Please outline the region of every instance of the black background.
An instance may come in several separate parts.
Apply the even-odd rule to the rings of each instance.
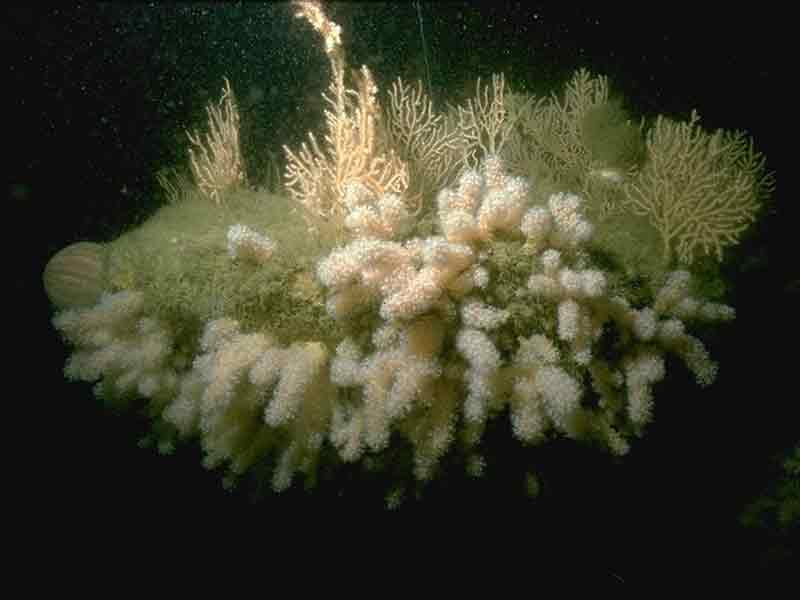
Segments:
[[[535,592],[537,582],[556,578],[566,589],[581,583],[719,585],[748,580],[773,585],[792,568],[792,540],[769,531],[746,531],[738,523],[739,512],[774,479],[771,458],[798,441],[796,366],[798,331],[797,211],[794,181],[797,147],[794,40],[789,17],[765,6],[697,12],[697,7],[660,4],[594,9],[498,2],[495,8],[483,3],[339,3],[328,11],[342,26],[351,65],[369,64],[383,89],[397,75],[424,77],[421,16],[435,100],[460,100],[473,91],[475,78],[503,70],[512,88],[542,91],[557,89],[580,66],[608,76],[634,112],[686,118],[696,108],[706,128],[745,129],[767,156],[779,186],[766,215],[726,262],[737,320],[721,329],[708,345],[722,367],[716,385],[701,392],[680,372],[657,391],[655,423],[622,463],[566,442],[522,453],[502,427],[488,435],[490,473],[477,483],[443,476],[423,499],[394,514],[358,492],[361,482],[345,472],[330,490],[308,494],[301,489],[251,502],[246,491],[223,491],[218,474],[203,470],[197,448],[186,448],[167,458],[135,445],[147,425],[132,416],[113,415],[93,399],[89,385],[64,382],[61,371],[68,352],[50,325],[51,311],[41,287],[41,271],[50,255],[77,240],[108,241],[145,218],[159,206],[154,172],[185,160],[185,129],[203,124],[205,104],[219,97],[223,76],[229,77],[240,101],[249,170],[256,177],[267,150],[280,154],[281,144],[296,145],[307,129],[319,126],[328,66],[316,35],[283,4],[48,4],[0,9],[6,190],[6,302],[10,333],[5,372],[7,492],[19,505],[15,521],[24,528],[18,555],[29,561],[71,557],[85,567],[149,581],[153,571],[192,551],[217,559],[253,544],[264,569],[342,561],[359,574],[371,560],[393,577],[436,573],[458,586],[502,568],[498,584]],[[545,479],[545,491],[536,503],[525,499],[517,470],[529,460]],[[261,576],[248,567],[234,577]]]

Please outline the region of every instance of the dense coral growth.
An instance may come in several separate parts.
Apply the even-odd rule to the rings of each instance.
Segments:
[[[218,154],[224,173],[238,139],[237,118],[225,120],[229,135],[213,138],[219,152],[204,154],[205,170],[195,172],[197,189],[184,191],[143,225],[105,246],[83,245],[55,256],[45,273],[46,289],[59,309],[53,324],[75,348],[66,368],[67,377],[96,383],[97,396],[124,402],[143,397],[162,450],[190,437],[201,441],[207,467],[225,467],[229,483],[250,471],[268,472],[274,490],[285,490],[299,473],[310,486],[324,464],[357,463],[374,469],[399,444],[410,450],[406,476],[424,483],[435,475],[447,453],[460,455],[470,474],[483,472],[482,441],[489,421],[508,418],[513,435],[524,445],[540,444],[559,436],[596,443],[621,456],[654,418],[656,390],[676,356],[703,386],[713,383],[718,369],[693,327],[733,319],[735,310],[703,292],[714,287],[690,271],[696,253],[717,253],[735,241],[771,187],[761,157],[741,135],[704,134],[693,117],[686,125],[658,119],[645,138],[609,100],[608,81],[579,70],[562,96],[520,98],[509,93],[500,75],[455,113],[459,120],[438,117],[423,94],[399,83],[393,90],[388,130],[379,127],[378,91],[366,67],[359,71],[357,90],[347,88],[338,28],[315,2],[301,2],[300,13],[324,36],[333,71],[323,148],[312,134],[300,152],[287,151],[288,200],[231,185],[206,186]],[[387,501],[397,503],[404,481],[395,482]],[[399,126],[421,116],[420,127]],[[408,186],[409,173],[423,179]],[[687,263],[677,269],[675,253]]]

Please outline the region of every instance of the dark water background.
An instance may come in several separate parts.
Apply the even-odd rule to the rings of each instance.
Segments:
[[[53,252],[77,240],[108,241],[154,212],[159,202],[154,172],[185,160],[185,130],[204,124],[204,105],[219,97],[223,75],[229,78],[240,102],[247,164],[255,180],[268,152],[280,154],[282,143],[296,146],[309,128],[317,128],[329,69],[317,37],[285,4],[104,4],[0,8],[4,160],[6,194],[5,231],[11,362],[6,367],[8,493],[21,500],[32,557],[44,547],[68,554],[74,539],[86,539],[95,550],[144,548],[155,555],[188,539],[219,549],[245,541],[266,540],[265,564],[280,555],[338,554],[342,543],[356,548],[353,565],[388,549],[416,545],[414,553],[400,552],[391,564],[406,570],[451,559],[457,563],[448,576],[462,583],[494,564],[533,579],[565,571],[589,583],[632,584],[654,582],[721,584],[747,580],[773,585],[800,560],[792,540],[773,531],[747,531],[738,524],[738,514],[772,479],[771,458],[798,440],[797,359],[798,326],[797,203],[794,192],[797,135],[792,48],[796,45],[785,14],[751,7],[698,13],[694,8],[658,5],[621,9],[552,8],[532,4],[434,3],[337,3],[329,12],[342,26],[351,65],[369,64],[384,91],[394,77],[424,78],[426,50],[435,100],[460,100],[473,92],[475,79],[502,70],[513,89],[554,91],[580,66],[607,76],[636,113],[684,118],[696,108],[705,127],[748,130],[776,173],[778,189],[768,213],[727,263],[738,320],[720,330],[708,346],[722,366],[717,384],[702,393],[679,374],[657,391],[655,423],[623,464],[565,442],[522,456],[505,430],[489,431],[491,473],[477,483],[445,478],[433,484],[426,499],[399,513],[383,513],[381,505],[327,490],[309,496],[299,489],[252,504],[246,491],[224,492],[217,474],[204,471],[197,450],[185,449],[168,458],[135,446],[145,424],[109,414],[93,399],[88,385],[64,383],[61,374],[67,351],[49,325],[51,313],[39,281],[42,268]],[[539,502],[524,500],[517,467],[533,460],[547,482]],[[343,474],[338,486],[358,490],[361,481]]]

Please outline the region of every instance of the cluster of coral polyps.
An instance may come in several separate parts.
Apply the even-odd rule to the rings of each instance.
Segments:
[[[612,293],[605,272],[591,267],[585,248],[592,236],[592,226],[581,214],[581,198],[561,192],[550,196],[546,206],[530,206],[528,183],[522,178],[505,176],[500,160],[489,157],[479,171],[466,171],[454,187],[442,190],[437,199],[439,236],[394,241],[390,238],[407,230],[406,216],[389,198],[353,213],[348,221],[358,237],[320,262],[318,277],[329,290],[328,311],[340,320],[376,304],[381,319],[370,338],[361,343],[347,338],[339,345],[331,364],[331,379],[336,386],[360,390],[354,402],[337,404],[331,439],[348,461],[386,447],[392,431],[399,431],[415,446],[415,474],[420,478],[429,477],[439,458],[456,438],[456,425],[463,424],[461,441],[475,448],[488,417],[509,408],[515,435],[527,442],[543,440],[549,431],[603,440],[615,453],[627,452],[627,435],[640,432],[652,415],[652,385],[664,376],[664,352],[672,352],[682,357],[702,385],[712,382],[716,369],[699,340],[686,333],[684,323],[694,319],[710,321],[732,318],[731,308],[691,298],[688,272],[673,272],[655,295],[654,305],[634,309],[624,297]],[[526,311],[491,303],[498,263],[491,258],[493,241],[502,238],[520,240],[517,262],[527,260],[530,273],[515,292],[521,303],[540,307],[526,320]],[[615,346],[609,357],[593,349],[605,332]],[[599,399],[592,410],[581,404],[588,387]],[[511,331],[518,333],[512,347],[498,347]],[[380,221],[381,228],[366,224]]]
[[[423,229],[399,197],[389,194],[379,198],[355,182],[348,186],[345,202],[351,241],[329,252],[317,262],[317,278],[325,290],[326,310],[341,326],[338,339],[280,342],[267,331],[246,331],[232,318],[212,319],[194,339],[144,314],[142,294],[128,291],[103,296],[95,306],[70,308],[56,316],[55,324],[77,348],[66,370],[71,377],[100,382],[102,395],[133,389],[150,400],[162,445],[184,436],[200,437],[209,466],[226,465],[232,478],[259,465],[272,465],[272,486],[279,491],[289,486],[297,472],[312,484],[326,446],[347,463],[374,457],[373,467],[390,444],[407,444],[413,451],[413,475],[420,481],[432,477],[447,451],[462,452],[471,468],[482,468],[480,442],[488,419],[508,413],[514,434],[524,443],[537,443],[555,435],[600,442],[617,454],[627,453],[631,436],[639,435],[653,413],[653,386],[665,376],[665,354],[679,355],[702,386],[714,380],[716,368],[701,342],[686,331],[692,321],[717,321],[733,318],[732,308],[693,297],[688,272],[670,272],[645,306],[633,306],[618,278],[592,265],[592,225],[582,214],[580,197],[566,193],[553,193],[543,205],[534,205],[528,181],[506,175],[499,160],[489,156],[479,170],[466,170],[455,185],[438,193],[434,216],[436,235],[421,235]],[[231,261],[239,255],[268,261],[276,247],[269,239],[241,226],[228,232]]]

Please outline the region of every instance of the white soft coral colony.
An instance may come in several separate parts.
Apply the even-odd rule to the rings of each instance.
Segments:
[[[489,154],[476,166],[465,166],[421,209],[412,209],[404,196],[354,178],[343,186],[341,229],[332,241],[325,239],[314,219],[283,199],[234,188],[210,202],[197,191],[164,208],[140,228],[107,245],[81,244],[56,254],[45,271],[45,286],[59,309],[53,324],[75,348],[65,370],[68,378],[95,382],[98,396],[120,400],[143,398],[155,424],[151,438],[165,451],[185,439],[198,438],[204,450],[206,467],[224,467],[228,484],[248,473],[268,473],[274,490],[287,489],[298,476],[312,485],[321,464],[332,460],[377,468],[393,445],[411,448],[407,481],[395,481],[389,497],[394,505],[404,485],[433,478],[450,452],[473,473],[484,469],[482,436],[489,419],[509,418],[511,432],[524,444],[541,443],[557,435],[599,443],[622,456],[653,417],[656,385],[666,376],[666,354],[678,356],[702,386],[713,382],[717,369],[701,341],[689,333],[692,323],[731,320],[733,308],[696,297],[689,269],[665,269],[649,297],[631,293],[624,276],[596,260],[592,242],[598,226],[587,215],[585,199],[567,189],[509,174],[500,155]]]

